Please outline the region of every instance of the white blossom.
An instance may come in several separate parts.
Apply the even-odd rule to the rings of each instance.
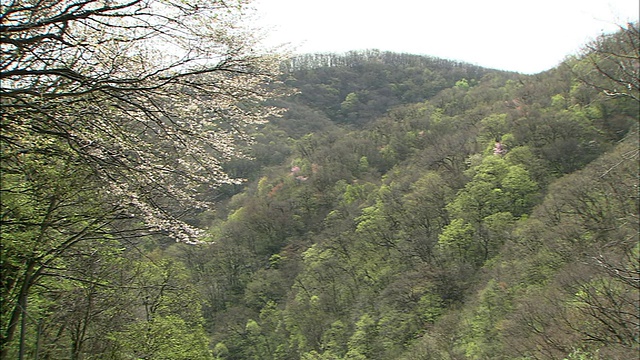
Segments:
[[[225,161],[243,155],[237,149],[237,142],[251,142],[246,130],[279,113],[280,109],[264,106],[264,101],[280,94],[277,78],[281,56],[267,51],[256,52],[260,48],[251,34],[238,25],[248,1],[188,0],[177,2],[157,0],[90,0],[79,2],[72,0],[45,0],[28,7],[28,0],[16,0],[2,7],[1,97],[3,125],[8,135],[3,143],[3,154],[20,151],[41,151],[50,141],[66,143],[70,152],[60,155],[93,169],[99,183],[105,184],[104,199],[131,208],[152,228],[168,231],[181,241],[194,242],[201,235],[200,231],[182,222],[173,211],[182,208],[208,208],[212,205],[199,199],[199,193],[203,188],[242,182],[225,174],[222,166]]]

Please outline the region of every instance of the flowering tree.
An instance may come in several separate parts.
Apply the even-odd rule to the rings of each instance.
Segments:
[[[279,64],[278,56],[255,53],[255,40],[237,26],[246,1],[196,0],[181,1],[129,0],[55,0],[33,1],[15,0],[2,6],[0,31],[2,47],[1,73],[3,170],[14,166],[17,156],[53,151],[81,164],[90,166],[109,194],[126,206],[133,206],[147,223],[157,228],[168,229],[185,241],[192,237],[194,230],[178,222],[158,207],[158,197],[172,200],[172,205],[207,206],[196,198],[200,184],[212,186],[237,181],[228,177],[221,169],[221,161],[238,155],[233,142],[247,139],[243,129],[264,119],[274,113],[274,109],[256,105],[274,94],[274,88],[263,85],[274,80]]]
[[[611,97],[624,97],[640,102],[640,30],[638,21],[621,26],[617,33],[606,35],[602,35],[586,45],[583,56],[585,63],[577,63],[573,70],[581,81],[601,91]]]
[[[124,220],[137,219],[146,231],[164,231],[180,241],[198,242],[201,235],[197,229],[181,220],[181,214],[186,210],[211,206],[199,194],[207,188],[240,181],[227,176],[221,168],[224,161],[240,154],[235,145],[240,141],[251,141],[245,130],[279,111],[263,105],[264,101],[279,94],[277,79],[280,59],[276,53],[258,52],[257,40],[242,23],[248,0],[7,0],[0,5],[0,77],[1,131],[2,211],[2,350],[3,359],[18,327],[24,330],[29,291],[45,276],[67,271],[64,255],[88,240],[134,234],[118,225]],[[24,356],[24,342],[21,338],[19,358]]]

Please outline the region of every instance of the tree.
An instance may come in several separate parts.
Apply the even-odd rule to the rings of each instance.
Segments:
[[[621,27],[617,33],[600,36],[585,46],[584,62],[577,63],[574,69],[580,80],[612,97],[625,97],[640,102],[640,69],[638,65],[640,61],[640,33],[639,22],[634,22]]]
[[[536,355],[540,359],[563,358],[578,349],[599,358],[621,359],[635,356],[640,346],[638,334],[640,315],[637,305],[640,295],[638,284],[640,272],[638,265],[638,156],[637,133],[630,135],[614,149],[590,164],[584,169],[559,179],[550,186],[545,200],[532,214],[531,218],[520,223],[515,234],[522,239],[510,244],[511,251],[502,253],[513,259],[495,267],[497,276],[509,263],[509,274],[520,274],[512,282],[525,289],[519,293],[517,304],[504,334],[509,348],[519,356]]]
[[[71,255],[77,261],[84,256],[100,253],[101,244],[109,239],[109,226],[115,226],[118,213],[111,214],[109,205],[99,203],[93,199],[94,189],[86,168],[76,168],[58,159],[50,159],[39,154],[24,154],[17,159],[12,170],[2,174],[2,287],[0,291],[2,298],[2,328],[3,358],[11,344],[17,329],[20,329],[20,353],[24,355],[26,320],[36,316],[29,316],[27,309],[30,295],[37,284],[41,284],[44,278],[60,279],[75,278],[75,267],[71,263]],[[54,287],[64,286],[62,282],[53,282]],[[94,242],[92,246],[80,246],[90,241]],[[87,284],[94,283],[93,279],[85,278]]]
[[[1,166],[2,176],[2,298],[3,302],[2,353],[4,359],[19,327],[21,331],[19,358],[24,356],[25,319],[29,318],[27,304],[31,290],[48,276],[58,276],[69,264],[66,259],[79,245],[110,238],[125,239],[161,231],[175,239],[187,242],[201,241],[201,231],[182,220],[193,209],[207,208],[212,203],[201,194],[208,188],[240,181],[225,175],[222,163],[239,154],[235,145],[249,140],[244,128],[261,122],[278,111],[262,105],[263,101],[279,93],[274,81],[278,73],[279,56],[257,52],[257,39],[239,25],[247,1],[198,0],[175,2],[136,0],[97,1],[49,0],[35,2],[16,0],[1,4],[0,44]]]
[[[467,333],[466,356],[471,359],[494,358],[500,358],[496,355],[501,353],[499,337],[501,328],[501,322],[506,314],[510,312],[510,295],[506,284],[497,282],[493,278],[486,283],[486,287],[479,292],[478,297],[479,302],[468,320],[470,326],[466,331]]]
[[[181,318],[177,316],[160,316],[147,322],[132,323],[124,332],[109,335],[111,341],[116,342],[118,347],[113,359],[125,359],[138,358],[164,360],[210,360],[214,358],[208,348],[207,337],[202,327],[191,327]]]
[[[248,139],[242,128],[261,122],[276,110],[257,105],[275,94],[274,87],[262,86],[276,78],[279,60],[278,56],[254,52],[257,40],[237,26],[246,1],[195,0],[178,3],[140,0],[96,1],[53,0],[34,3],[17,0],[2,7],[1,41],[3,45],[1,73],[3,170],[13,169],[17,155],[42,152],[89,166],[105,189],[103,196],[109,196],[122,205],[137,210],[147,223],[159,229],[170,230],[185,241],[193,238],[197,231],[180,221],[166,209],[185,207],[207,207],[196,195],[203,184],[210,186],[239,181],[224,174],[221,163],[237,154],[234,143]],[[53,148],[51,142],[62,142],[66,146]]]
[[[364,313],[355,324],[355,330],[348,342],[348,350],[344,359],[355,360],[376,358],[375,355],[379,353],[380,350],[376,345],[377,326],[376,322],[369,314]]]
[[[529,172],[520,165],[512,165],[500,156],[491,155],[482,160],[482,163],[472,168],[473,178],[458,193],[455,199],[446,206],[454,219],[451,223],[445,226],[439,237],[439,242],[442,248],[457,254],[461,259],[479,265],[495,255],[506,238],[515,220],[528,213],[535,202],[535,197],[538,186],[529,176]]]

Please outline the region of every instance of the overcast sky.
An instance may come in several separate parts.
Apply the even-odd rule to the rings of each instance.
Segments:
[[[557,65],[568,55],[574,54],[587,42],[603,32],[614,32],[618,24],[639,20],[640,6],[637,0],[383,0],[254,0],[261,26],[270,29],[271,37],[265,42],[269,45],[289,43],[297,53],[322,52],[342,52],[353,50],[373,49],[433,56],[472,63],[486,67],[531,74],[547,70]]]

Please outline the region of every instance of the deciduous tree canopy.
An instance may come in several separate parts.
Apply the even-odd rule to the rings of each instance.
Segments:
[[[276,55],[258,52],[255,38],[240,26],[246,1],[58,1],[16,1],[2,4],[2,99],[2,229],[2,358],[140,359],[414,360],[421,359],[628,359],[639,352],[639,280],[638,114],[637,87],[638,52],[637,23],[585,45],[584,52],[537,76],[508,73],[442,59],[377,51],[302,55],[283,62]]]

